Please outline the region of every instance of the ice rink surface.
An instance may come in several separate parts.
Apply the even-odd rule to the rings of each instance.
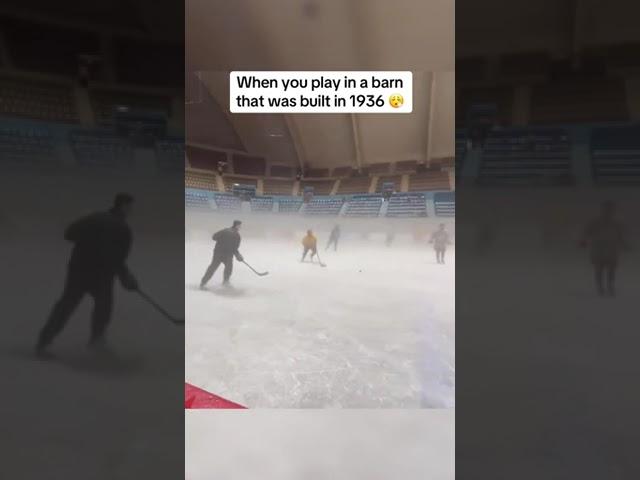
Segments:
[[[213,416],[210,412],[186,411],[186,480],[209,480],[213,479],[236,480],[256,479],[267,480],[426,480],[454,480],[455,427],[453,410],[324,410],[265,410],[243,412],[219,411]]]
[[[257,277],[245,265],[235,262],[231,288],[222,287],[222,267],[214,276],[207,291],[199,291],[198,284],[211,258],[213,241],[188,241],[185,249],[186,381],[251,408],[421,408],[453,407],[455,379],[454,346],[455,257],[453,251],[448,252],[446,265],[437,265],[431,245],[400,240],[390,247],[385,247],[383,238],[366,240],[354,238],[344,240],[337,252],[323,250],[325,238],[319,237],[321,259],[327,267],[300,261],[301,247],[297,239],[245,238],[240,249],[246,260],[259,270],[269,270],[267,277]]]

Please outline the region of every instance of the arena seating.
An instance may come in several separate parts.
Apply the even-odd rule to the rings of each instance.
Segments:
[[[377,193],[381,193],[385,182],[393,182],[394,184],[395,191],[399,192],[401,188],[401,184],[402,176],[400,175],[394,175],[392,176],[380,176],[378,180],[376,191]]]
[[[420,217],[427,216],[426,201],[424,194],[420,193],[397,193],[390,196],[387,212],[387,217]]]
[[[570,151],[569,136],[565,129],[509,129],[501,131],[494,131],[489,135],[483,152],[480,170],[479,183],[485,185],[520,185],[524,184],[551,185],[569,184],[571,180]]]
[[[277,179],[265,178],[263,182],[263,190],[264,194],[271,195],[292,195],[294,183],[293,180],[283,180]]]
[[[302,180],[300,187],[300,195],[304,192],[304,187],[314,187],[314,195],[329,195],[335,183],[335,180],[320,180],[316,181]]]
[[[337,216],[339,213],[344,203],[344,199],[341,197],[329,196],[331,197],[314,196],[312,200],[306,205],[305,214],[317,216]]]
[[[0,127],[0,160],[3,165],[31,165],[37,163],[51,162],[54,153],[52,141],[49,130],[42,128],[24,128]]]
[[[409,186],[408,190],[411,192],[419,192],[441,190],[449,190],[449,175],[447,171],[428,171],[426,172],[413,174],[409,176]]]
[[[185,160],[184,139],[166,139],[156,142],[155,146],[157,162],[160,168],[166,170],[180,170],[185,168]]]
[[[436,216],[441,217],[455,217],[455,192],[438,192],[434,194],[434,207]]]
[[[0,114],[41,119],[50,121],[76,123],[78,119],[73,92],[71,85],[31,81],[15,78],[1,78],[0,83]]]
[[[640,184],[640,126],[630,127],[611,127],[595,129],[592,134],[591,141],[591,150],[592,166],[594,179],[597,184],[621,184],[635,185]]]
[[[412,173],[416,172],[417,168],[417,161],[413,160],[408,160],[406,161],[400,161],[396,163],[396,166],[395,171],[399,173]]]
[[[204,208],[209,210],[211,207],[209,202],[210,198],[207,192],[201,190],[185,189],[185,203],[186,207],[196,208],[200,209]]]
[[[271,177],[288,178],[293,178],[295,173],[293,168],[289,166],[279,165],[271,165],[270,171]]]
[[[585,123],[599,121],[627,121],[629,116],[627,108],[624,80],[618,79],[598,79],[587,81],[568,81],[537,85],[533,88],[531,104],[531,119],[534,124]]]
[[[380,195],[361,195],[352,197],[349,201],[346,209],[345,216],[354,217],[375,217],[379,216],[383,201],[383,197]]]
[[[233,192],[233,185],[235,184],[255,186],[258,184],[256,179],[241,177],[236,177],[227,175],[223,175],[222,177],[225,187],[225,191],[229,192]]]
[[[371,178],[367,176],[362,177],[357,177],[345,178],[341,179],[337,192],[339,194],[361,194],[368,193],[371,183]]]
[[[302,198],[294,197],[284,197],[278,199],[277,206],[277,211],[280,213],[295,213],[299,212],[302,206],[303,202]]]
[[[389,163],[376,163],[378,164],[374,164],[369,167],[369,173],[373,175],[380,175],[389,174],[391,164]]]
[[[256,197],[251,198],[250,203],[252,212],[269,212],[273,211],[274,199],[271,197],[256,196]]]
[[[337,167],[333,170],[332,174],[334,177],[339,178],[350,177],[354,171],[352,167]]]
[[[94,130],[80,130],[71,132],[70,139],[73,151],[77,161],[80,165],[91,166],[120,167],[130,166],[133,161],[133,151],[130,144],[127,140],[108,131]]]
[[[216,191],[218,190],[214,173],[208,173],[197,171],[189,170],[185,170],[185,186],[193,188],[197,188],[202,189]]]
[[[215,194],[214,199],[217,206],[219,210],[228,211],[239,211],[241,208],[241,202],[239,198],[233,195],[229,194]]]
[[[118,106],[126,106],[133,110],[156,112],[161,113],[169,117],[170,113],[170,99],[163,96],[154,96],[137,94],[125,92],[99,89],[90,91],[90,98],[96,120],[104,122],[110,122],[112,118],[114,111]]]

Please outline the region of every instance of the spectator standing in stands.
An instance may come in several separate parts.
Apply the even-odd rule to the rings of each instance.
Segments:
[[[445,230],[445,224],[440,224],[439,229],[433,233],[429,242],[434,244],[434,248],[436,253],[436,257],[437,263],[441,264],[445,263],[444,259],[445,255],[446,247],[450,242],[448,233]]]
[[[229,281],[233,270],[233,256],[240,262],[244,260],[239,251],[241,240],[239,230],[242,222],[238,220],[234,220],[232,227],[218,231],[211,237],[216,243],[214,248],[213,257],[200,283],[200,288],[204,289],[207,283],[212,277],[220,265],[224,263],[223,280],[223,285],[229,285]]]
[[[340,227],[339,225],[335,225],[330,234],[329,240],[325,249],[326,250],[328,250],[332,243],[334,247],[334,251],[337,251],[338,242],[341,234]]]
[[[114,278],[118,277],[125,289],[133,291],[138,289],[137,281],[127,268],[126,262],[133,239],[131,230],[126,221],[133,207],[133,197],[125,193],[116,195],[112,209],[108,211],[96,213],[80,219],[70,225],[65,232],[65,239],[73,243],[74,247],[69,261],[65,286],[61,297],[55,305],[38,338],[36,352],[39,357],[49,357],[47,349],[54,339],[64,328],[68,320],[86,293],[94,298],[94,305],[89,346],[105,348],[105,332],[110,320],[112,311]]]
[[[303,254],[300,262],[304,262],[305,259],[308,252],[311,251],[311,255],[310,258],[313,263],[313,258],[317,253],[317,238],[313,234],[312,230],[308,230],[307,235],[303,238],[302,242],[303,246]]]
[[[612,201],[603,202],[601,214],[587,225],[581,242],[581,246],[590,248],[591,261],[594,267],[595,281],[598,294],[602,296],[606,295],[615,296],[615,279],[620,251],[627,246],[625,237],[624,226],[615,217],[616,206]]]

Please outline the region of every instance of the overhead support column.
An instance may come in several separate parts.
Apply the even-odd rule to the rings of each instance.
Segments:
[[[295,148],[297,158],[300,171],[304,172],[304,167],[306,163],[306,157],[303,144],[300,137],[300,133],[294,120],[291,115],[283,115]]]
[[[571,25],[570,32],[570,49],[573,65],[576,69],[580,67],[581,60],[580,53],[581,55],[582,46],[586,43],[585,38],[587,29],[588,13],[588,7],[584,0],[574,0],[569,3],[570,13],[569,11]]]
[[[359,127],[357,119],[355,114],[351,113],[350,115],[352,127],[352,132],[354,144],[355,152],[355,157],[356,167],[360,172],[363,166],[363,162],[361,149],[360,142]]]
[[[429,93],[429,106],[427,122],[427,128],[424,163],[428,166],[430,166],[431,158],[431,153],[432,149],[431,146],[432,142],[433,122],[435,107],[435,88],[436,76],[435,72],[430,72]]]

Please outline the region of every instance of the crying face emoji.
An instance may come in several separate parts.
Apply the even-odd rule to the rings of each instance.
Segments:
[[[394,108],[398,108],[402,106],[404,102],[403,96],[400,94],[392,94],[389,98],[389,104]]]

